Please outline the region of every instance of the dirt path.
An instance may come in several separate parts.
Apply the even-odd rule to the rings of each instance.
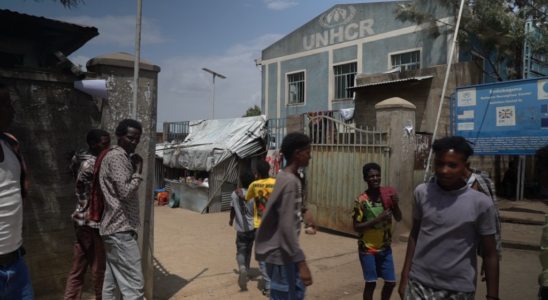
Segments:
[[[259,276],[248,284],[249,291],[240,292],[237,282],[235,252],[235,230],[228,226],[229,214],[225,213],[202,215],[181,209],[171,209],[167,207],[155,207],[155,229],[154,254],[155,258],[154,285],[154,300],[173,299],[268,299],[261,295],[262,282],[257,262],[252,261],[252,274]],[[357,255],[357,247],[355,238],[320,232],[316,236],[301,234],[301,243],[313,272],[314,284],[307,291],[307,299],[334,299],[361,300],[364,281]],[[538,253],[531,251],[505,250],[501,270],[501,299],[519,300],[524,299],[533,299],[537,291],[537,277],[541,270],[538,258]],[[392,246],[398,279],[404,258],[406,243]],[[485,299],[485,284],[479,283],[476,299]],[[380,299],[380,291],[377,291],[375,300]],[[395,294],[391,299],[400,299]]]

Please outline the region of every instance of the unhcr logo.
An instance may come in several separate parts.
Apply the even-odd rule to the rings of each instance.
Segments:
[[[327,28],[331,28],[349,23],[353,18],[356,12],[356,10],[351,4],[345,8],[340,7],[334,8],[331,12],[327,12],[321,15],[319,21],[321,26]]]

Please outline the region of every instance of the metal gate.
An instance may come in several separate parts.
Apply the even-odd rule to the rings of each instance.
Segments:
[[[382,132],[373,130],[356,128],[330,117],[318,116],[308,119],[306,130],[312,142],[312,159],[306,171],[308,181],[307,196],[307,206],[317,220],[319,226],[338,231],[354,234],[351,215],[354,201],[368,187],[363,179],[362,168],[365,163],[374,162],[382,166],[381,179],[383,184],[387,184],[389,168],[389,151],[388,141],[389,131]]]

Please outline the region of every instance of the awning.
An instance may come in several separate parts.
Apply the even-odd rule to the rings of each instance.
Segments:
[[[380,82],[372,83],[367,83],[367,84],[350,87],[347,88],[347,90],[356,90],[372,86],[376,86],[389,84],[403,82],[421,81],[427,79],[433,78],[433,75],[429,75],[425,76],[418,76],[412,77],[393,80]]]

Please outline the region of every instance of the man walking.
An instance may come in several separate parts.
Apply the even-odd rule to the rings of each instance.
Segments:
[[[406,256],[400,282],[399,293],[403,300],[427,300],[448,299],[471,300],[475,299],[477,271],[477,249],[481,243],[484,258],[487,288],[486,300],[498,300],[499,282],[499,258],[497,250],[495,234],[497,225],[495,208],[492,199],[470,187],[464,179],[469,158],[474,152],[468,141],[461,137],[447,137],[435,141],[432,146],[434,154],[434,169],[437,180],[433,183],[420,184],[415,191],[415,204],[413,210],[413,224],[408,243]]]
[[[18,141],[12,136],[6,133],[14,120],[15,114],[7,86],[0,79],[0,201],[1,205],[0,210],[0,253],[0,299],[13,300],[34,300],[34,294],[29,271],[24,259],[25,251],[22,245],[23,206],[28,193],[28,180],[26,166],[20,151]]]
[[[143,166],[143,160],[138,154],[134,154],[136,148],[139,143],[142,132],[142,127],[140,123],[131,119],[125,119],[118,124],[116,131],[118,145],[112,146],[108,152],[98,159],[99,177],[100,187],[103,194],[104,208],[100,228],[100,233],[104,242],[107,260],[103,291],[103,298],[107,300],[114,299],[115,288],[118,287],[124,299],[140,300],[144,298],[144,279],[141,267],[141,255],[138,247],[136,230],[141,227],[139,215],[139,202],[137,192],[142,179],[141,175]]]
[[[255,253],[257,261],[265,261],[268,274],[271,279],[271,299],[303,300],[305,296],[306,286],[312,284],[311,273],[306,263],[304,253],[300,246],[299,237],[301,226],[301,216],[303,212],[302,201],[302,186],[297,174],[299,168],[308,166],[311,156],[311,144],[309,136],[299,133],[290,133],[283,140],[281,150],[287,161],[287,166],[278,174],[273,191],[267,203],[260,227],[257,233]]]
[[[84,278],[89,265],[91,268],[96,299],[102,299],[102,293],[105,268],[105,249],[99,233],[99,223],[89,219],[89,199],[94,172],[95,162],[100,153],[108,148],[111,142],[109,133],[103,130],[97,129],[89,131],[86,138],[89,148],[88,150],[81,149],[74,157],[71,166],[72,170],[77,169],[75,173],[77,202],[76,209],[72,214],[72,218],[75,226],[76,240],[74,247],[73,265],[68,277],[64,300],[77,300],[81,299],[84,285]]]

